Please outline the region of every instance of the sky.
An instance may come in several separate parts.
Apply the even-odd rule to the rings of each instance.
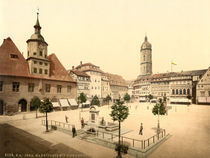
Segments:
[[[66,69],[70,69],[74,66],[78,66],[81,60],[84,63],[89,62],[100,67],[105,72],[122,75],[124,79],[128,80],[135,79],[140,73],[140,48],[146,34],[149,42],[152,44],[152,55],[153,73],[171,72],[171,60],[178,65],[173,66],[173,71],[181,71],[207,69],[210,65],[210,0],[17,0],[0,0],[0,44],[5,38],[10,37],[26,58],[27,46],[26,42],[34,32],[33,26],[35,25],[37,8],[39,8],[39,20],[42,28],[41,32],[45,40],[48,44],[48,55],[54,52]]]

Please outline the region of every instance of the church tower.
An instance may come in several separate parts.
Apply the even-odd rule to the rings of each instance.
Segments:
[[[35,31],[34,34],[31,35],[30,39],[27,40],[27,60],[29,64],[30,73],[34,75],[49,76],[50,64],[49,60],[47,58],[48,54],[47,49],[48,44],[45,41],[42,35],[41,34],[41,27],[39,21],[39,13],[37,13],[37,18],[36,23],[34,26]]]
[[[147,36],[145,36],[145,39],[141,47],[140,54],[140,75],[151,75],[152,73],[152,47],[150,43],[148,41]]]

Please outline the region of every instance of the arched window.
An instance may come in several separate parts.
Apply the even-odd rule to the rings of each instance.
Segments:
[[[180,89],[180,95],[182,95],[182,89]]]
[[[187,89],[187,94],[190,95],[190,89]]]
[[[186,89],[183,89],[183,93],[185,96],[186,92]]]
[[[175,90],[173,88],[172,90],[172,94],[174,95],[175,94]]]
[[[176,93],[178,96],[178,89],[176,89]]]

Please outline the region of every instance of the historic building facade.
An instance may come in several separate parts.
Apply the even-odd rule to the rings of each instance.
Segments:
[[[89,97],[90,99],[90,81],[91,83],[90,77],[87,73],[80,71],[76,70],[73,66],[72,69],[73,70],[69,70],[69,74],[72,76],[75,81],[77,81],[77,97],[81,94],[79,93],[84,93],[88,99]]]
[[[197,93],[196,98],[196,102],[199,104],[210,104],[210,67],[209,67],[205,74],[203,76],[199,81],[197,85],[196,84],[197,89],[196,87],[197,92],[195,93]]]
[[[35,95],[41,99],[48,98],[55,101],[55,100],[63,98],[76,98],[77,91],[76,87],[76,83],[63,66],[58,59],[54,53],[48,56],[47,47],[48,45],[44,39],[41,34],[41,25],[40,27],[38,16],[37,17],[37,21],[34,27],[35,28],[35,32],[27,42],[27,59],[25,59],[16,46],[10,38],[5,39],[0,47],[0,64],[1,62],[0,71],[0,114],[7,114],[16,112],[21,111],[30,111],[30,102]]]
[[[124,96],[128,91],[128,86],[126,82],[123,78],[122,76],[114,74],[109,73],[105,73],[105,77],[106,75],[107,77],[108,78],[111,92],[111,97],[114,102],[116,99],[123,98]]]
[[[80,65],[78,65],[75,69],[79,71],[84,72],[88,75],[90,76],[90,81],[89,90],[90,88],[89,95],[90,97],[88,98],[94,98],[92,97],[96,96],[101,99],[102,97],[101,90],[101,86],[102,74],[103,72],[101,71],[99,66],[94,65],[91,63],[87,63],[83,64],[81,60]]]
[[[101,84],[101,92],[103,101],[109,94],[110,98],[112,94],[111,95],[110,83],[108,77],[104,74],[106,73],[102,73],[102,78],[101,82],[102,86]]]
[[[170,72],[166,73],[152,74],[152,52],[151,45],[148,41],[146,36],[144,41],[141,47],[140,60],[140,74],[134,82],[133,87],[133,97],[141,101],[145,101],[148,99],[148,95],[152,95],[156,98],[161,98],[165,96],[166,97],[172,101],[177,102],[186,98],[192,98],[192,102],[196,104],[196,98],[198,93],[201,93],[197,91],[196,90],[196,86],[198,82],[202,77],[206,71],[206,69],[202,70],[185,71],[179,72]],[[206,86],[206,89],[208,89],[208,86]]]

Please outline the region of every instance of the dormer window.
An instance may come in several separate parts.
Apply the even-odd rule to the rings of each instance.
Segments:
[[[10,54],[10,57],[14,59],[18,59],[18,55],[14,54]]]

